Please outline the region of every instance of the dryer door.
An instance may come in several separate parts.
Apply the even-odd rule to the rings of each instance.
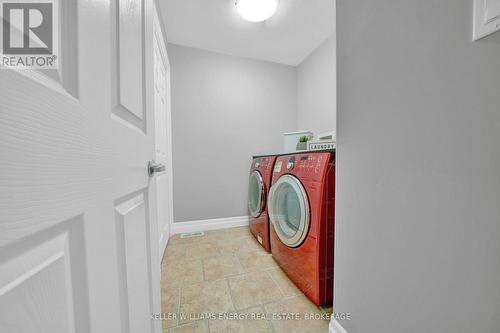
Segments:
[[[290,247],[296,247],[302,244],[308,233],[310,221],[310,213],[309,204],[306,191],[300,181],[295,177],[291,175],[284,175],[274,184],[270,191],[269,206],[270,218],[276,232],[282,242]]]
[[[259,171],[253,171],[250,176],[249,180],[248,199],[248,207],[250,215],[255,218],[260,216],[265,206],[265,199],[266,201],[265,194],[266,196],[265,189],[265,185],[262,176]]]

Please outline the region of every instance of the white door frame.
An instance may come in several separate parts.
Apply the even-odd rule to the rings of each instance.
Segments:
[[[172,123],[171,92],[170,65],[167,52],[163,22],[160,14],[159,13],[159,6],[157,2],[155,2],[155,9],[153,25],[154,43],[158,43],[161,52],[164,65],[166,69],[165,84],[167,96],[166,127],[167,132],[166,139],[167,154],[166,171],[168,182],[167,194],[168,198],[166,203],[157,203],[160,204],[166,204],[168,213],[168,222],[159,232],[159,241],[160,239],[159,250],[160,254],[159,258],[161,262],[165,250],[171,233],[171,229],[173,222],[173,194],[172,145]]]

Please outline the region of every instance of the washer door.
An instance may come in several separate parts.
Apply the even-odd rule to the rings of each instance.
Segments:
[[[249,178],[248,201],[248,207],[250,215],[255,218],[260,216],[265,206],[265,185],[262,176],[259,171],[253,171]]]
[[[295,177],[291,175],[283,175],[273,186],[270,192],[269,205],[270,219],[274,226],[276,232],[282,242],[290,247],[296,247],[302,244],[308,233],[310,221],[310,215],[309,204],[306,192],[300,181]]]

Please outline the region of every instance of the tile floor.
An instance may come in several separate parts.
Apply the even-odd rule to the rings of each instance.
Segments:
[[[180,239],[179,234],[171,238],[163,258],[161,286],[162,291],[163,333],[173,333],[188,332],[199,333],[232,332],[260,333],[328,332],[328,321],[319,319],[305,319],[306,315],[316,314],[320,317],[322,313],[331,312],[331,309],[319,309],[302,294],[280,269],[271,256],[254,240],[247,227],[204,232],[205,236]],[[299,313],[300,319],[292,318],[276,318],[291,313]],[[226,313],[235,317],[222,319],[212,317]]]

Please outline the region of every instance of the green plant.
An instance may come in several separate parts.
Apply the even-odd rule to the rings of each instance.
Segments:
[[[302,136],[299,138],[299,142],[304,143],[309,141],[311,139],[307,136]]]

